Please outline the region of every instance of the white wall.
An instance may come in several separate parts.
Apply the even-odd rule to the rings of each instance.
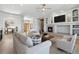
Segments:
[[[28,16],[30,17],[27,16],[24,16],[24,20],[30,20],[32,24],[32,29],[36,29],[34,30],[39,31],[40,29],[40,23],[39,19],[32,17]]]
[[[2,26],[3,22],[2,16],[0,14],[0,26]]]
[[[38,32],[40,29],[40,20],[38,19],[33,19],[33,28],[35,28]]]
[[[0,14],[0,31],[2,29],[3,25],[3,18]]]
[[[13,20],[14,21],[14,25],[18,27],[18,31],[21,32],[22,30],[22,23],[23,17],[20,15],[16,15],[3,12],[0,12],[0,24],[3,29],[4,32],[5,24],[5,20]]]
[[[2,16],[0,14],[0,25],[2,25]]]

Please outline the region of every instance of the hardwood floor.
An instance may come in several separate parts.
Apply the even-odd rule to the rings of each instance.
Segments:
[[[0,43],[0,53],[3,54],[13,54],[14,53],[13,44],[13,39],[12,34],[8,34],[10,35],[4,35],[4,36],[1,42]]]
[[[77,39],[76,43],[76,47],[78,47],[79,49],[79,39]]]
[[[76,54],[79,54],[79,39],[77,39],[76,44]]]

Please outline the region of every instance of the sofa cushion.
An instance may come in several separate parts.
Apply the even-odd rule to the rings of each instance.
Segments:
[[[23,43],[26,44],[23,42],[25,42],[27,38],[28,37],[22,34],[24,33],[16,33],[16,36],[18,39],[19,40]]]
[[[32,47],[33,45],[32,39],[28,37],[26,37],[22,35],[21,34],[20,39],[21,42],[29,47]]]
[[[17,37],[20,41],[22,43],[25,45],[29,46],[27,47],[32,47],[33,45],[32,39],[29,37],[27,37],[26,33],[17,33],[16,37],[17,35]]]
[[[19,33],[22,35],[26,37],[27,37],[27,35],[24,31],[23,33]]]
[[[34,36],[33,35],[33,32],[29,32],[28,35],[30,37]]]

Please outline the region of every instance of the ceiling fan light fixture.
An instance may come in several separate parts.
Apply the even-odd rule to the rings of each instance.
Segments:
[[[38,9],[43,13],[48,13],[46,12],[52,8],[47,7],[47,5],[46,4],[42,4],[42,6],[38,8],[36,9]]]
[[[47,10],[44,8],[42,8],[42,12],[45,12]]]

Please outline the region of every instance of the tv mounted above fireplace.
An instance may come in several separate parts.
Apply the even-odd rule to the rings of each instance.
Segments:
[[[62,15],[54,17],[54,21],[55,23],[58,22],[65,22],[65,15]]]

